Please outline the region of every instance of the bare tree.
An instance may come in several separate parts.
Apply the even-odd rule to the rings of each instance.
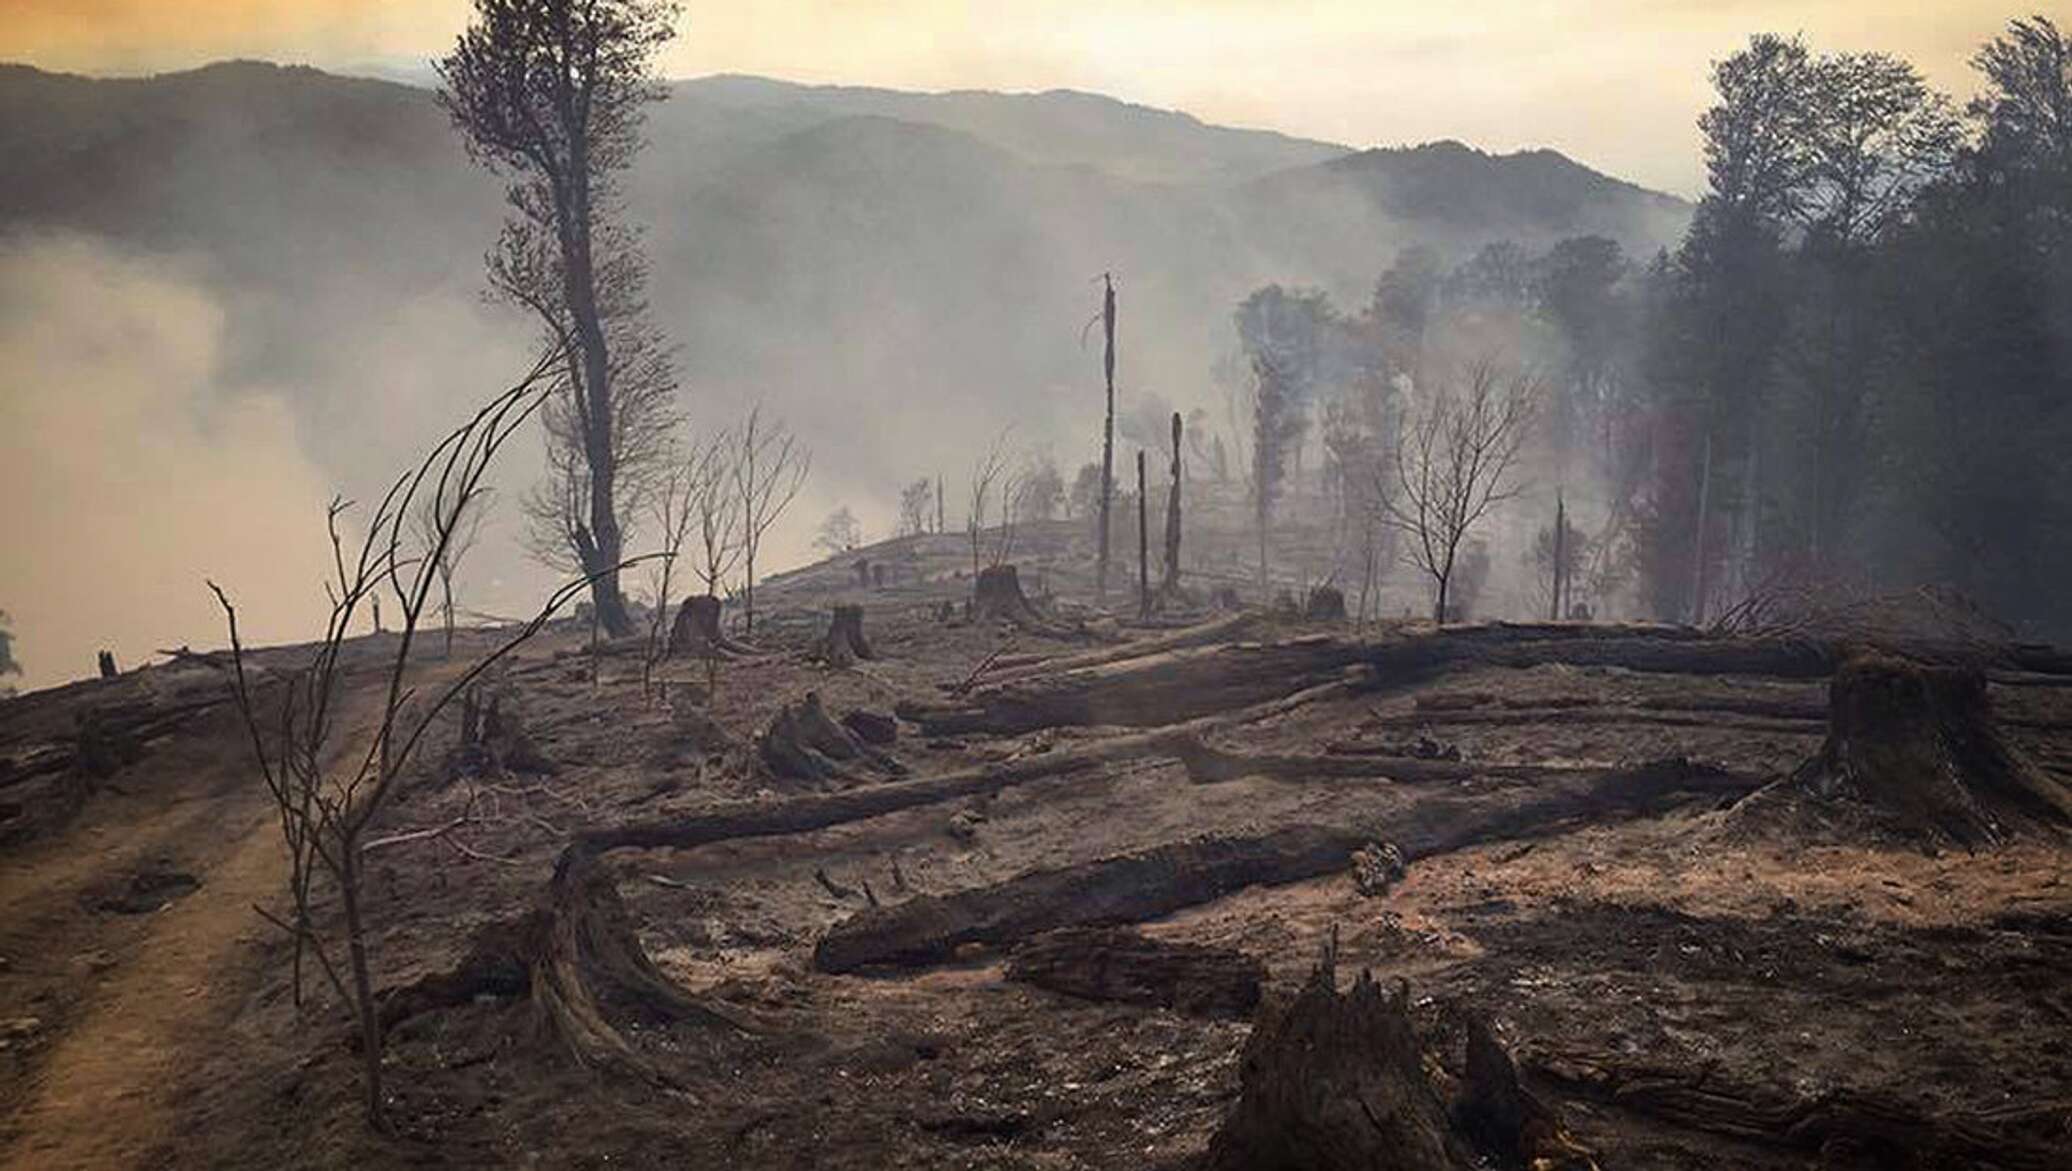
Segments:
[[[1011,534],[1012,520],[1010,502],[1005,499],[1007,484],[1002,483],[1004,477],[1010,478],[1010,458],[1007,445],[1012,431],[1011,426],[1001,431],[975,464],[972,472],[970,504],[967,516],[967,532],[971,553],[974,583],[982,567],[982,537],[986,527],[986,517],[996,498],[1000,497],[1004,523]],[[1004,556],[993,562],[998,565]]]
[[[752,407],[740,428],[734,433],[736,441],[730,475],[740,511],[740,548],[744,571],[743,596],[746,629],[752,634],[754,626],[754,588],[756,559],[763,537],[797,495],[810,470],[810,454],[782,422],[764,422],[760,403]]]
[[[849,507],[843,504],[824,519],[815,540],[815,545],[832,556],[851,551],[863,543],[860,524]]]
[[[696,457],[672,463],[649,503],[659,544],[649,568],[651,607],[643,665],[643,693],[652,697],[653,673],[666,651],[676,566],[696,520],[698,461]]]
[[[666,349],[645,321],[645,268],[635,233],[616,221],[621,201],[616,178],[638,151],[645,105],[666,95],[653,70],[653,56],[673,35],[679,8],[663,0],[475,0],[475,18],[437,68],[442,83],[439,98],[479,163],[513,177],[506,196],[514,212],[487,262],[494,289],[535,313],[557,352],[566,356],[557,403],[543,411],[552,451],[549,484],[528,511],[550,531],[559,526],[591,584],[595,613],[614,638],[633,633],[615,569],[625,543],[619,512],[641,471],[654,469],[653,445],[666,439],[673,388]]]
[[[1376,491],[1384,522],[1406,534],[1407,558],[1434,581],[1434,621],[1445,622],[1451,586],[1464,539],[1492,508],[1521,490],[1512,475],[1539,393],[1538,381],[1523,372],[1505,372],[1492,360],[1473,363],[1461,377],[1458,391],[1440,387],[1399,431],[1394,459],[1382,474],[1390,480]]]
[[[902,489],[899,502],[898,536],[920,535],[928,531],[930,506],[936,490],[930,480],[924,477],[913,482]]]
[[[364,1071],[365,1109],[372,1125],[383,1127],[381,1006],[373,983],[370,934],[363,897],[366,850],[382,845],[367,836],[382,815],[430,725],[450,702],[545,624],[560,607],[590,585],[580,579],[556,591],[532,620],[486,656],[420,698],[407,680],[413,648],[439,578],[438,565],[465,524],[467,507],[482,491],[482,478],[505,443],[541,407],[562,354],[554,353],[439,443],[416,469],[394,482],[369,518],[357,546],[347,543],[340,523],[351,504],[335,498],[326,517],[334,557],[333,578],[326,583],[331,607],[324,634],[306,664],[281,676],[262,698],[255,690],[232,603],[220,586],[209,584],[224,612],[231,642],[235,697],[288,847],[290,911],[286,919],[260,912],[293,937],[297,999],[303,953],[311,954],[328,984],[355,1016]],[[381,681],[379,718],[366,745],[347,748],[339,734],[343,666],[341,655],[359,611],[387,587],[401,603],[399,635]],[[327,877],[340,901],[344,927],[325,929],[312,912],[315,878]],[[428,547],[412,547],[412,518],[428,513],[433,519]]]
[[[698,558],[693,568],[707,596],[722,597],[725,581],[741,557],[740,499],[734,491],[730,462],[736,450],[734,434],[726,429],[715,432],[697,447],[687,466],[689,473],[689,501],[698,543]]]
[[[413,518],[413,534],[419,549],[430,559],[437,574],[441,591],[440,609],[444,631],[444,656],[451,659],[455,629],[455,601],[454,584],[460,562],[479,541],[482,526],[493,503],[493,489],[483,487],[468,499],[460,501],[455,509],[459,524],[442,543],[440,529],[445,520],[440,513],[439,502],[430,498],[423,500]]]

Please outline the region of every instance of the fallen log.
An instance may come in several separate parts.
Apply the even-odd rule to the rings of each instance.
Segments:
[[[919,724],[926,735],[994,734],[1011,735],[1052,727],[1106,724],[1141,727],[1164,725],[1275,699],[1330,679],[1362,659],[1364,649],[1357,643],[1320,636],[1272,644],[1241,643],[1176,650],[1035,678],[1025,682],[983,686],[961,701],[940,704],[905,702],[898,707],[900,717]]]
[[[1641,725],[1677,727],[1693,727],[1769,733],[1819,734],[1826,712],[1784,717],[1764,718],[1726,714],[1710,716],[1637,708],[1582,709],[1562,707],[1533,710],[1508,708],[1500,711],[1433,710],[1373,716],[1364,723],[1369,727],[1481,726],[1490,727],[1558,725],[1562,726]]]
[[[1086,1000],[1105,1001],[1172,1009],[1186,1015],[1247,1019],[1259,1002],[1266,969],[1258,960],[1229,949],[1151,939],[1132,931],[1096,928],[1058,930],[1034,938],[1016,949],[1005,973],[1009,979]]]
[[[1843,1150],[1865,1159],[1867,1165],[1898,1168],[1989,1167],[2036,1171],[2063,1167],[2064,1135],[2072,1123],[2072,1097],[1969,1113],[1939,1112],[1881,1093],[1846,1089],[1808,1095],[1782,1088],[1739,1083],[1713,1069],[1643,1062],[1605,1051],[1542,1049],[1521,1056],[1521,1063],[1537,1077],[1562,1091],[1707,1132],[1801,1151]]]
[[[1523,780],[1602,775],[1603,768],[1489,763],[1367,753],[1323,755],[1241,753],[1214,748],[1193,735],[1178,738],[1172,748],[1194,783],[1217,783],[1256,775],[1295,782],[1350,778],[1383,778],[1406,783],[1462,781],[1486,776]]]
[[[999,685],[1126,661],[1174,651],[1245,638],[1265,623],[1265,614],[1255,611],[1248,611],[1227,617],[1189,626],[1156,638],[1137,640],[1116,646],[1064,657],[1030,656],[1002,656],[993,663],[995,670],[987,680],[989,685]]]
[[[1605,635],[1602,628],[1552,626],[1452,628],[1371,644],[1319,635],[1265,645],[1240,643],[1170,652],[984,685],[954,703],[906,703],[899,712],[930,735],[1019,734],[1048,727],[1099,724],[1150,726],[1262,701],[1314,684],[1356,663],[1369,668],[1375,691],[1423,683],[1448,671],[1468,667],[1601,666],[1653,673],[1751,675],[1805,679],[1824,677],[1832,671],[1835,654],[1824,645],[1790,640],[1712,638],[1675,630]]]
[[[943,962],[966,944],[1000,945],[1064,927],[1118,925],[1139,922],[1223,897],[1249,886],[1286,884],[1345,870],[1352,852],[1372,839],[1393,842],[1408,861],[1487,841],[1549,834],[1579,819],[1639,818],[1693,799],[1743,796],[1760,784],[1753,778],[1677,759],[1579,777],[1543,778],[1534,784],[1422,797],[1401,810],[1364,825],[1291,827],[1262,834],[1204,838],[1050,870],[1035,870],[1000,883],[939,896],[920,896],[897,905],[858,914],[832,927],[815,948],[815,966],[833,974],[883,966],[917,967]]]

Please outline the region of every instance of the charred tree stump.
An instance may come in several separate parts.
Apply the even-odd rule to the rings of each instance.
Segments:
[[[1083,999],[1174,1009],[1183,1014],[1241,1019],[1249,1016],[1259,1001],[1265,970],[1260,961],[1228,949],[1154,940],[1132,931],[1094,928],[1058,930],[1037,937],[1016,949],[1007,970],[1007,978]]]
[[[1364,970],[1345,994],[1337,991],[1335,945],[1329,948],[1294,1001],[1256,1023],[1241,1059],[1239,1100],[1211,1141],[1205,1166],[1211,1171],[1460,1171],[1476,1166],[1472,1151],[1450,1130],[1447,1105],[1424,1069],[1424,1052],[1409,1017],[1407,984],[1388,994]]]
[[[704,659],[734,659],[753,653],[753,649],[726,636],[721,628],[723,604],[720,598],[710,594],[689,596],[681,603],[669,637],[667,653],[672,656],[683,654]]]
[[[758,740],[758,750],[765,765],[779,778],[820,783],[853,783],[868,778],[865,771],[883,776],[900,776],[906,769],[895,759],[875,749],[829,717],[817,692],[810,692],[799,702],[783,708]]]
[[[838,670],[849,667],[858,662],[877,658],[863,631],[863,606],[851,604],[839,604],[834,607],[830,627],[817,648],[815,657]]]
[[[1017,567],[1011,563],[982,568],[975,584],[972,612],[974,621],[998,620],[1007,622],[1025,631],[1056,637],[1073,637],[1076,631],[1041,614],[1028,600],[1021,587]]]
[[[1343,592],[1334,586],[1320,584],[1309,592],[1305,605],[1304,617],[1311,621],[1323,621],[1342,622],[1348,616]]]
[[[2036,766],[2003,735],[1991,712],[1983,673],[1971,668],[1928,666],[1882,655],[1862,655],[1844,662],[1830,681],[1829,735],[1820,752],[1795,772],[1792,783],[1817,799],[1847,798],[1882,813],[1912,832],[1965,847],[1996,845],[2027,827],[2072,825],[2072,791]]]
[[[103,679],[109,679],[117,677],[118,673],[116,662],[111,652],[107,650],[98,651],[97,662],[99,677]]]
[[[882,747],[890,745],[895,742],[898,732],[897,720],[893,717],[857,708],[845,714],[840,721],[843,727],[866,744]]]
[[[548,775],[558,771],[558,765],[544,754],[531,739],[515,706],[506,707],[502,692],[490,691],[485,699],[481,688],[471,687],[461,695],[460,738],[448,759],[447,776],[493,777],[507,772]]]

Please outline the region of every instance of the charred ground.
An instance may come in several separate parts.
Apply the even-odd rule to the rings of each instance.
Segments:
[[[411,1164],[1081,1167],[1205,1165],[1226,1118],[1264,1116],[1245,1077],[1254,1020],[1284,1020],[1334,935],[1338,986],[1370,969],[1385,1008],[1396,994],[1442,1094],[1465,1073],[1470,1022],[1484,1023],[1576,1147],[1602,1167],[2043,1166],[2069,1140],[2072,894],[2062,829],[1994,821],[1991,839],[1959,843],[1885,800],[1862,767],[1839,789],[1806,773],[1827,752],[1831,680],[1858,652],[1836,637],[1714,639],[1672,628],[1555,626],[1367,629],[1270,613],[1178,616],[1157,628],[1126,628],[1085,605],[1084,564],[1035,533],[1020,560],[1042,622],[964,619],[969,551],[953,537],[908,539],[862,551],[889,571],[880,587],[848,557],[770,583],[767,621],[719,669],[679,657],[644,691],[639,653],[560,628],[518,654],[496,687],[551,773],[471,763],[429,752],[383,836],[438,830],[370,853],[379,982],[395,990],[450,989],[397,1012],[387,1051],[395,1138],[363,1126],[346,1022],[321,992],[298,1013],[287,989],[286,944],[251,908],[279,900],[279,843],[215,663],[188,658],[0,706],[5,751],[0,990],[0,1142],[14,1164],[228,1166]],[[707,1016],[678,1020],[600,984],[599,1006],[640,1064],[635,1072],[577,1061],[522,963],[439,985],[545,902],[571,842],[630,825],[677,828],[716,814],[774,831],[787,816],[818,828],[595,853],[648,959]],[[2003,748],[2059,787],[2072,754],[2072,694],[2062,660],[2045,650],[1938,641],[1931,630],[1895,653],[1976,671]],[[830,719],[900,713],[894,740],[828,777],[784,777],[759,740],[812,695]],[[870,656],[825,659],[834,605],[861,605]],[[1396,847],[1403,875],[1351,856],[1370,844]]]

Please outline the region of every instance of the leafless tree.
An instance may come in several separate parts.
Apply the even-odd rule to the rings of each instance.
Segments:
[[[737,449],[733,432],[724,428],[714,432],[695,449],[687,465],[690,509],[698,545],[693,571],[709,596],[724,596],[725,581],[741,557],[740,500],[735,493],[729,464]]]
[[[437,501],[430,498],[422,500],[413,518],[413,534],[418,547],[432,562],[438,577],[441,593],[440,611],[444,629],[444,656],[451,659],[455,629],[455,601],[454,584],[460,562],[479,541],[482,526],[493,504],[494,490],[484,487],[467,500],[461,501],[455,510],[460,522],[442,543],[440,530],[444,521]],[[435,549],[442,549],[435,558],[430,551]]]
[[[737,431],[730,474],[740,513],[740,549],[744,570],[743,599],[746,628],[751,635],[754,627],[754,591],[756,558],[764,536],[798,494],[810,471],[810,453],[782,421],[764,421],[761,404],[754,405]]]
[[[209,583],[225,615],[231,642],[235,697],[288,848],[290,909],[286,918],[260,912],[293,937],[297,1000],[304,952],[314,957],[326,982],[355,1015],[364,1070],[365,1107],[371,1123],[382,1128],[382,1023],[373,979],[363,883],[369,829],[380,819],[430,725],[452,700],[543,626],[560,607],[590,585],[580,579],[556,591],[533,619],[484,657],[422,696],[408,682],[412,652],[440,576],[438,566],[467,522],[466,514],[499,450],[551,394],[551,372],[564,357],[555,352],[435,446],[419,467],[395,480],[371,515],[357,543],[347,542],[341,523],[351,504],[335,498],[326,517],[335,562],[327,590],[331,605],[324,635],[305,664],[258,686],[239,635],[236,611],[224,589]],[[346,745],[340,732],[344,650],[359,611],[385,588],[401,602],[399,634],[383,674],[377,721],[365,745]],[[319,876],[335,887],[344,920],[342,929],[323,927],[312,910]],[[429,545],[416,548],[410,535],[414,517],[432,516]]]
[[[928,531],[930,506],[936,490],[931,481],[924,477],[908,485],[900,493],[899,508],[898,536],[920,535]]]
[[[835,555],[852,551],[863,543],[861,525],[847,505],[841,505],[824,519],[815,541],[816,546],[831,555]]]
[[[634,512],[642,476],[659,471],[657,450],[666,440],[674,392],[667,351],[645,319],[645,268],[635,233],[619,222],[618,176],[638,152],[646,104],[666,96],[652,67],[655,54],[672,37],[679,8],[665,0],[475,0],[475,16],[450,54],[439,62],[440,98],[477,162],[512,177],[506,195],[513,212],[487,262],[493,289],[532,312],[564,361],[553,402],[542,411],[550,442],[549,481],[527,506],[537,535],[562,537],[590,580],[596,616],[615,638],[634,632],[614,567],[623,553],[621,511]]]
[[[671,463],[650,503],[658,544],[649,567],[649,591],[652,602],[643,663],[643,693],[652,697],[654,670],[666,651],[676,566],[696,520],[697,462],[696,458]]]
[[[1005,497],[1008,486],[1003,480],[1011,478],[1008,444],[1012,430],[1011,426],[999,433],[974,465],[970,487],[970,501],[967,516],[967,535],[971,552],[973,578],[975,583],[982,566],[983,535],[986,529],[986,517],[998,498],[1003,515],[1004,540],[1011,544],[1012,512]],[[993,562],[1004,561],[1004,553]]]
[[[1434,620],[1443,623],[1463,541],[1489,511],[1521,490],[1513,474],[1539,394],[1538,382],[1525,372],[1505,371],[1493,360],[1472,363],[1458,379],[1458,388],[1439,386],[1398,432],[1395,454],[1382,474],[1388,482],[1376,485],[1384,522],[1405,535],[1406,558],[1434,581]]]

